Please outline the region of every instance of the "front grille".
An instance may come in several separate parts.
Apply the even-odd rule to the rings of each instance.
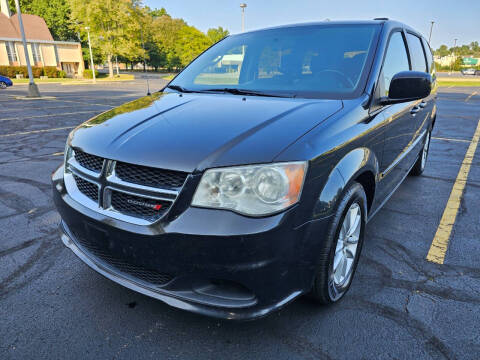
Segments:
[[[73,175],[76,185],[79,191],[86,196],[96,202],[98,201],[98,187],[97,185],[83,179],[83,178],[76,176],[78,175]]]
[[[160,169],[136,165],[120,162],[116,162],[115,171],[117,177],[124,181],[140,185],[158,188],[180,188],[184,183],[188,174],[183,172]]]
[[[112,190],[111,197],[111,205],[113,209],[125,215],[141,218],[153,222],[161,218],[168,210],[172,202],[161,200],[156,200],[140,196],[132,195]]]
[[[79,150],[74,150],[74,156],[76,161],[83,167],[91,171],[99,173],[102,170],[104,159],[100,157],[89,154],[86,153]]]
[[[99,157],[73,148],[74,161],[70,158],[65,167],[65,182],[67,191],[74,199],[93,210],[120,220],[140,225],[148,225],[162,218],[171,208],[188,176],[188,173],[170,170],[166,170],[131,164]],[[94,201],[94,203],[85,200],[84,196]],[[157,196],[163,200],[155,199]]]
[[[151,284],[159,286],[164,285],[171,281],[174,277],[169,274],[163,273],[132,263],[126,259],[122,259],[95,245],[81,237],[75,237],[81,247],[88,251],[92,255],[116,270],[122,273],[129,275],[134,278],[145,282]]]

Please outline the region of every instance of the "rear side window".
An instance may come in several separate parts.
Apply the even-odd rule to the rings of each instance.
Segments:
[[[414,35],[407,33],[407,40],[410,52],[411,59],[412,63],[412,70],[416,71],[427,72],[427,66],[423,49],[422,43],[420,38]]]
[[[383,78],[383,82],[380,82],[381,87],[380,92],[381,96],[388,96],[388,94],[390,83],[394,75],[402,71],[409,71],[409,66],[408,57],[403,37],[401,32],[396,32],[391,35],[384,61],[381,78]]]

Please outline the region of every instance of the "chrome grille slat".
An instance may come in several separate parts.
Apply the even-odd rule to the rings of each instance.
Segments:
[[[124,179],[119,178],[116,172],[119,162],[88,154],[74,149],[73,156],[67,160],[65,172],[65,180],[67,191],[72,198],[91,209],[108,216],[139,225],[148,225],[161,219],[169,211],[177,197],[180,190],[189,174],[179,172],[147,167],[125,163],[120,163],[121,173]],[[150,182],[141,180],[146,176],[153,174],[154,180]],[[135,175],[128,176],[127,172],[130,166]],[[124,181],[125,178],[133,180],[138,183]],[[161,206],[157,209],[153,209],[152,205]],[[97,195],[95,196],[94,186],[97,190]]]

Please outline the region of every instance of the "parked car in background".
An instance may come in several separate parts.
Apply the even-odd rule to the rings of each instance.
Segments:
[[[12,86],[13,84],[12,80],[10,78],[0,75],[0,89],[6,89],[8,87]]]
[[[61,236],[63,243],[88,265],[106,277],[124,286],[179,308],[221,318],[252,319],[278,309],[302,294],[308,294],[323,305],[338,302],[349,289],[358,263],[367,224],[409,174],[419,176],[425,168],[432,130],[436,117],[436,79],[432,53],[426,39],[413,29],[399,22],[381,19],[372,21],[328,22],[300,24],[247,32],[227,37],[201,54],[161,91],[101,114],[74,129],[67,139],[64,162],[52,175],[54,200],[61,216]]]
[[[480,70],[477,70],[473,68],[468,68],[470,69],[462,69],[461,72],[463,75],[480,75]]]

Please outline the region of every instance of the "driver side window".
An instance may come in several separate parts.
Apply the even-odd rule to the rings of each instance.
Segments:
[[[407,52],[403,36],[401,32],[396,32],[392,34],[390,39],[389,44],[387,49],[383,66],[380,84],[381,86],[380,92],[380,96],[388,96],[389,87],[392,79],[395,74],[402,71],[409,71],[409,64]]]

